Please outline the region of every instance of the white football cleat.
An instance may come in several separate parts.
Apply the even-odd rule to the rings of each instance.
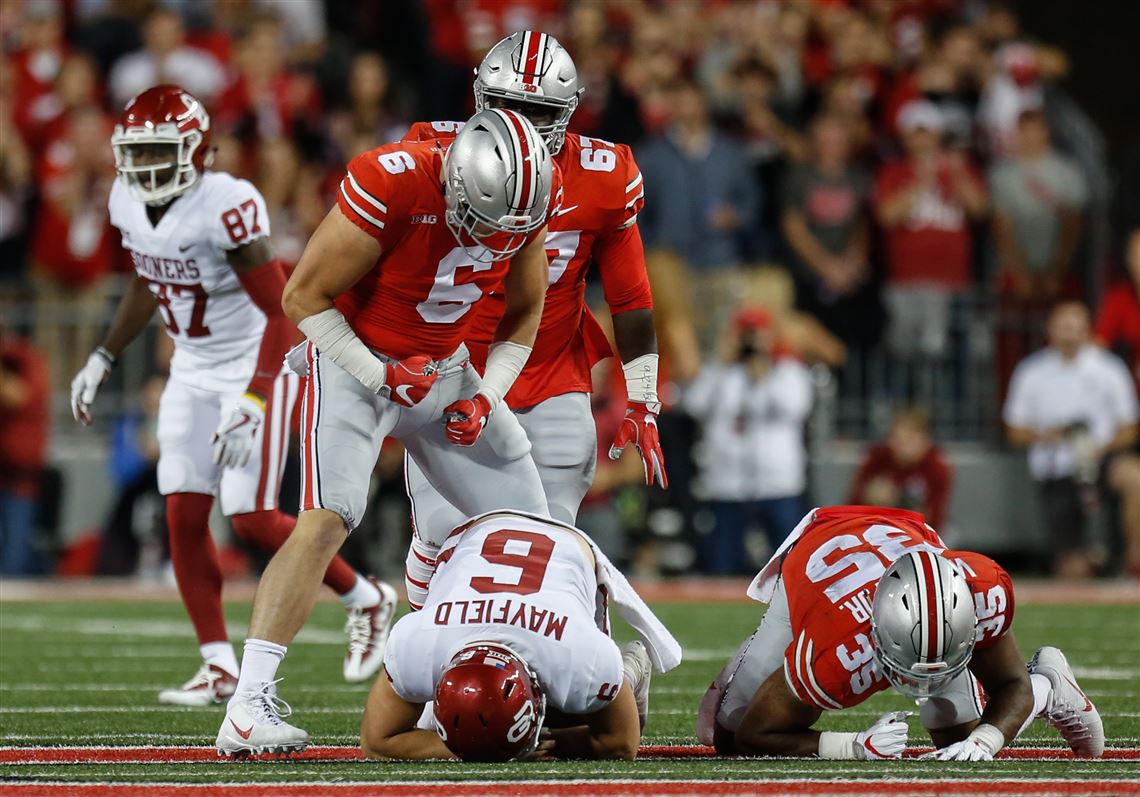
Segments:
[[[644,644],[640,641],[635,640],[624,644],[621,648],[623,671],[632,688],[638,714],[641,729],[644,730],[648,714],[649,693],[652,674],[652,664]]]
[[[1076,755],[1081,756],[1102,757],[1105,749],[1105,734],[1102,720],[1096,708],[1076,683],[1075,676],[1063,653],[1058,648],[1046,646],[1039,649],[1026,666],[1031,674],[1040,674],[1049,680],[1052,690],[1047,705],[1040,716],[1057,729]]]
[[[161,704],[195,707],[205,707],[224,702],[234,694],[238,677],[215,665],[203,663],[193,677],[179,688],[167,689],[160,692],[157,698]]]
[[[345,630],[349,637],[347,650],[343,665],[343,676],[348,683],[358,683],[370,679],[382,667],[384,650],[394,620],[397,607],[397,594],[391,586],[370,576],[369,580],[380,592],[380,602],[374,607],[348,609]]]
[[[216,739],[216,747],[219,756],[229,756],[266,753],[285,754],[303,751],[309,745],[309,733],[289,724],[282,719],[292,714],[292,708],[275,694],[277,681],[265,682],[259,690],[237,693],[229,702],[226,713]]]

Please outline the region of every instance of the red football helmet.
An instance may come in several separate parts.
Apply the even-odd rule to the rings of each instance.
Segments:
[[[495,762],[512,760],[535,749],[545,716],[546,700],[536,676],[521,656],[502,644],[491,642],[482,642],[467,646],[455,654],[443,674],[434,694],[434,716],[436,728],[448,749],[465,761]]]
[[[117,170],[134,198],[154,207],[164,205],[193,186],[207,167],[212,157],[210,145],[210,119],[203,105],[190,94],[177,85],[165,84],[147,89],[127,103],[113,134],[111,143],[115,156]]]

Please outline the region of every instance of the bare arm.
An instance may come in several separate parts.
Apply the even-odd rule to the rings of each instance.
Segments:
[[[493,337],[493,342],[507,341],[529,347],[533,346],[541,319],[548,279],[549,266],[545,249],[546,227],[542,228],[526,246],[517,253],[512,260],[504,285],[505,310]]]
[[[1075,253],[1080,240],[1083,229],[1083,216],[1079,210],[1069,207],[1060,209],[1061,230],[1057,243],[1054,257],[1048,268],[1049,275],[1056,278],[1062,277],[1071,270]]]
[[[612,316],[615,342],[621,362],[629,362],[643,355],[657,353],[657,344],[652,309],[638,309],[624,312]]]
[[[295,325],[307,318],[332,308],[334,300],[350,288],[373,268],[381,253],[380,244],[346,218],[338,207],[334,206],[311,237],[292,275],[285,286],[281,304],[289,318]]]
[[[823,712],[819,709],[806,705],[793,694],[785,681],[783,668],[778,668],[764,682],[757,691],[743,717],[734,739],[717,739],[717,752],[757,755],[788,756],[814,756],[818,754],[820,733],[810,729]],[[720,749],[723,741],[728,749]]]
[[[1064,429],[1054,428],[1042,430],[1037,430],[1027,427],[1007,426],[1007,438],[1011,445],[1018,447],[1028,447],[1039,442],[1050,443],[1060,441],[1064,435]]]
[[[968,667],[978,679],[985,691],[987,702],[979,723],[991,725],[1001,731],[1007,744],[1013,740],[1033,708],[1033,693],[1026,667],[1011,629],[992,647],[975,652]]]
[[[640,741],[640,728],[635,701],[629,683],[623,680],[621,688],[617,696],[608,706],[593,714],[583,716],[583,725],[548,731],[554,743],[551,754],[560,758],[632,760],[636,757]]]
[[[158,306],[158,302],[143,279],[135,278],[130,281],[119,303],[110,327],[100,345],[117,358],[126,347],[145,329]]]
[[[375,680],[367,701],[361,727],[361,748],[364,755],[372,759],[416,760],[437,759],[455,759],[454,755],[447,749],[439,735],[433,731],[417,729],[416,724],[423,711],[424,705],[409,703],[398,696],[393,689],[385,673]]]
[[[795,208],[789,208],[783,213],[782,226],[787,240],[798,257],[822,279],[827,280],[833,275],[828,266],[833,256],[812,235],[803,212]]]

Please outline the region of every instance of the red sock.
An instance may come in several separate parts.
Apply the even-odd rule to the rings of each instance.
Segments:
[[[243,539],[268,552],[274,552],[282,546],[295,526],[296,519],[278,510],[263,510],[231,516],[231,521],[234,531]],[[323,581],[339,595],[347,593],[356,583],[357,573],[339,556],[335,556],[326,571]]]
[[[209,517],[214,499],[211,495],[192,493],[177,493],[166,496],[167,525],[169,529],[172,564],[183,603],[195,629],[200,645],[228,640],[221,601],[222,578],[216,550],[209,528]]]

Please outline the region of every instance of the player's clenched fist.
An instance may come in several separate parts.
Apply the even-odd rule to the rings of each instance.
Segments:
[[[465,447],[475,444],[488,420],[492,409],[488,400],[481,394],[476,394],[473,398],[457,401],[445,408],[444,417],[446,421],[445,434],[448,440],[454,444]]]
[[[393,363],[385,363],[385,384],[378,390],[379,395],[405,407],[413,407],[427,396],[438,377],[437,369],[430,357],[418,355]]]
[[[868,729],[857,734],[854,743],[855,758],[860,760],[893,759],[900,758],[906,747],[908,731],[907,719],[911,713],[907,711],[897,711],[883,714],[877,722]]]
[[[631,401],[628,407],[617,436],[609,451],[610,460],[619,460],[627,445],[631,443],[636,447],[643,460],[643,470],[647,485],[652,486],[656,481],[663,489],[668,487],[663,454],[661,449],[657,424],[657,414],[660,410],[660,404],[649,405],[644,403]]]
[[[71,405],[75,420],[85,425],[91,424],[90,408],[99,388],[115,365],[115,357],[103,347],[98,347],[89,357],[86,363],[73,380],[71,384]]]

